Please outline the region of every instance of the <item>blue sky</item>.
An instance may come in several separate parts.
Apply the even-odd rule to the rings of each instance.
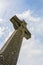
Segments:
[[[1,48],[7,40],[14,30],[12,23],[10,22],[10,18],[16,14],[20,19],[25,19],[25,20],[27,23],[27,27],[29,31],[30,31],[32,35],[31,39],[27,40],[24,38],[23,41],[20,53],[17,65],[43,65],[43,0],[0,0],[0,50]]]

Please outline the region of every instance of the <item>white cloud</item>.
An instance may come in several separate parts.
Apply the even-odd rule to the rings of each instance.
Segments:
[[[0,22],[4,21],[2,20],[4,19],[0,19]]]
[[[4,33],[5,28],[4,27],[0,27],[0,37],[2,37]]]
[[[35,40],[34,36],[32,35],[31,39],[30,40],[25,40],[25,39],[24,40],[26,41],[23,41],[24,45],[22,46],[22,49],[24,53],[26,51],[27,52],[27,54],[34,55],[37,56],[43,54],[43,51],[40,49],[38,48],[39,46],[38,47],[36,45],[38,45],[39,42],[39,40],[37,40],[37,39]],[[28,49],[28,51],[26,51]],[[27,44],[26,43],[27,43]],[[29,51],[29,52],[28,52]]]
[[[32,16],[33,12],[31,10],[27,10],[29,11],[26,11],[21,14],[17,14],[17,15],[20,19],[24,19],[32,22],[40,22],[42,20],[41,17],[36,17]]]
[[[0,23],[2,23],[3,19],[0,18]]]
[[[9,5],[10,5],[9,2],[5,1],[0,1],[0,16],[1,14],[0,18],[4,12]]]
[[[43,54],[42,50],[37,49],[33,49],[29,52],[33,55],[37,55],[36,56]]]
[[[0,9],[2,9],[8,6],[10,4],[6,1],[0,1]]]

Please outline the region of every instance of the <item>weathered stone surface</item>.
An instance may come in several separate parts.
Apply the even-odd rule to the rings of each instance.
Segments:
[[[29,39],[31,36],[30,32],[27,30],[25,21],[24,20],[19,24],[20,20],[16,17],[17,20],[13,19],[13,23],[15,23],[16,24],[15,27],[18,26],[18,28],[15,28],[17,30],[13,32],[13,34],[11,36],[7,41],[1,50],[0,50],[0,65],[16,65],[17,64],[17,60],[18,60],[19,52],[20,52],[20,48],[21,48],[22,40],[23,40],[23,37],[26,37],[26,39]],[[14,20],[16,21],[14,22]],[[18,20],[19,20],[19,21]]]
[[[12,38],[8,43],[7,47],[6,47],[2,53],[2,54],[4,57],[4,61],[7,61],[5,63],[9,65],[16,65],[19,53],[22,41],[23,37],[23,31],[20,29],[18,29],[15,34],[13,33],[14,36]],[[3,62],[2,61],[2,63],[3,63]]]

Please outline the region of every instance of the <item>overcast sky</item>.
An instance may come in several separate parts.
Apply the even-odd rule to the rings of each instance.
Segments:
[[[24,38],[22,44],[21,49],[18,60],[17,65],[43,65],[43,0],[0,0],[0,50],[4,44],[14,30],[12,23],[10,22],[10,18],[15,15],[17,15],[20,19],[24,19],[27,23],[27,27],[29,31],[30,31],[32,35],[31,34],[31,39],[27,40]]]

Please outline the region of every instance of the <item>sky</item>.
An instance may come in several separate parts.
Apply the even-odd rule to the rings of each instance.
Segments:
[[[0,49],[1,49],[7,40],[14,30],[12,23],[10,22],[10,18],[15,15],[17,15],[21,20],[24,19],[27,23],[27,27],[28,29],[31,33],[32,34],[30,39],[28,40],[27,41],[24,37],[22,44],[19,56],[18,60],[17,65],[43,65],[43,0],[0,0]]]

